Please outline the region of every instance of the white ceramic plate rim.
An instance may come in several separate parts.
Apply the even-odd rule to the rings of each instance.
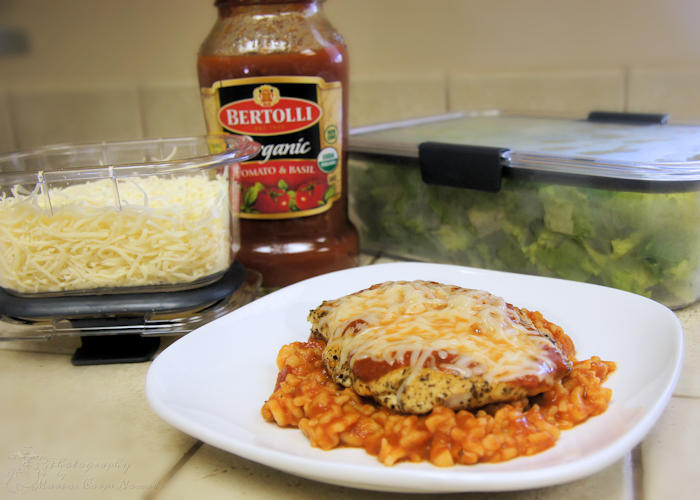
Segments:
[[[327,483],[366,489],[401,492],[451,492],[516,490],[554,485],[588,476],[618,461],[644,438],[666,407],[679,376],[682,361],[683,337],[681,325],[674,313],[661,304],[627,292],[584,283],[441,264],[415,263],[393,263],[365,266],[323,275],[283,288],[195,330],[166,349],[153,361],[146,379],[146,395],[153,410],[167,422],[186,433],[216,447],[283,471]],[[282,429],[263,422],[258,410],[271,391],[277,371],[273,363],[281,344],[308,338],[307,312],[323,300],[335,298],[385,280],[424,279],[488,290],[521,307],[540,311],[549,319],[565,328],[576,344],[579,360],[595,355],[618,363],[618,369],[605,384],[614,390],[609,411],[572,430],[564,431],[555,447],[543,453],[498,464],[439,468],[426,464],[403,463],[387,468],[360,449],[339,449],[325,452],[312,448],[297,429]],[[247,371],[235,374],[235,364],[254,363],[257,355],[259,364],[245,367]],[[224,395],[237,392],[235,413],[232,401]]]

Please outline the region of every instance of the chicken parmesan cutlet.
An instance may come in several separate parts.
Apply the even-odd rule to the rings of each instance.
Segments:
[[[540,312],[521,309],[488,292],[428,281],[391,281],[333,300],[326,301],[310,312],[311,334],[307,341],[295,341],[280,347],[276,361],[278,372],[275,388],[260,410],[263,419],[278,426],[299,428],[313,446],[327,451],[339,447],[361,448],[388,467],[401,462],[427,462],[440,467],[502,461],[537,454],[554,446],[562,431],[572,428],[607,410],[613,391],[603,385],[617,365],[596,356],[577,361],[573,343],[563,329],[545,319]]]
[[[489,404],[509,402],[543,393],[562,380],[571,371],[574,354],[573,343],[563,331],[540,316],[516,307],[488,292],[417,280],[385,282],[334,300],[325,301],[309,314],[312,336],[325,342],[322,360],[331,378],[337,383],[353,390],[360,396],[368,396],[384,407],[403,413],[424,414],[440,406],[455,410],[479,408]]]

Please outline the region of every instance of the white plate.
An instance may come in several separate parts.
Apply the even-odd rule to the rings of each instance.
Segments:
[[[197,329],[168,347],[151,365],[146,382],[147,397],[154,411],[171,425],[207,443],[240,456],[303,477],[334,484],[367,489],[401,492],[454,492],[512,490],[546,486],[578,479],[611,465],[642,440],[667,405],[680,372],[683,345],[681,323],[668,308],[643,297],[609,288],[561,280],[437,264],[397,263],[361,267],[312,278],[277,291]],[[313,448],[298,429],[282,429],[261,419],[260,408],[272,391],[277,375],[275,358],[282,344],[308,338],[307,314],[324,300],[336,298],[385,280],[424,279],[486,290],[520,307],[541,311],[546,318],[562,326],[573,340],[580,360],[597,354],[603,359],[617,362],[618,368],[605,384],[615,392],[608,411],[571,430],[564,431],[554,448],[534,456],[517,458],[504,463],[438,468],[427,463],[403,463],[388,468],[360,449],[338,449],[326,452]]]

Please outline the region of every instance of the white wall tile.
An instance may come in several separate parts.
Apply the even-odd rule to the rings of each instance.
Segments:
[[[138,93],[136,87],[93,86],[95,87],[57,89],[49,88],[24,88],[10,91],[10,101],[17,146],[23,149],[49,144],[69,142],[86,142],[137,139],[142,137],[142,129]]]
[[[405,119],[443,113],[446,111],[445,90],[446,83],[444,77],[438,74],[419,77],[401,77],[391,76],[383,77],[361,78],[351,81],[349,119],[351,127]]]
[[[506,111],[525,112],[563,113],[585,116],[591,110],[618,111],[624,109],[624,72],[614,70],[594,71],[534,72],[512,73],[454,73],[449,80],[449,110],[472,110],[495,109]]]
[[[171,137],[201,135],[206,133],[206,128],[204,120],[198,84],[194,83],[190,84],[159,84],[153,83],[140,88],[143,122],[144,136],[148,138],[157,137]]]
[[[671,113],[672,119],[681,120],[700,121],[700,68],[680,69],[648,68],[650,69],[638,68],[630,70],[628,79],[627,102],[627,110],[642,112]]]
[[[15,143],[15,136],[12,128],[8,95],[6,91],[0,89],[0,153],[13,151],[16,148]]]

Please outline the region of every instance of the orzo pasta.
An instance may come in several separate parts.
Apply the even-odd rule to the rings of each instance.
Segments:
[[[601,385],[615,367],[614,363],[603,361],[596,357],[575,363],[571,374],[553,389],[533,398],[524,398],[515,402],[488,406],[476,411],[456,411],[439,406],[426,415],[407,415],[394,412],[361,398],[351,389],[340,387],[330,379],[321,360],[323,342],[313,341],[287,344],[280,351],[277,362],[280,369],[275,390],[263,407],[262,414],[265,419],[282,427],[298,427],[309,439],[312,445],[327,450],[340,446],[359,447],[376,456],[384,465],[392,465],[400,461],[428,461],[439,466],[502,461],[543,451],[553,446],[562,430],[569,429],[602,412],[607,408],[612,392]]]
[[[387,466],[403,461],[428,461],[437,466],[449,466],[482,462],[498,462],[538,453],[554,446],[562,430],[569,429],[606,410],[613,392],[602,385],[615,367],[615,363],[602,360],[595,356],[583,361],[576,360],[573,342],[560,327],[544,319],[540,313],[522,309],[517,311],[543,334],[554,339],[570,366],[566,375],[557,379],[540,393],[468,409],[452,409],[443,404],[435,404],[430,411],[408,413],[387,407],[370,398],[359,396],[352,387],[346,387],[334,381],[323,358],[326,342],[313,333],[307,342],[295,342],[282,347],[277,358],[279,373],[274,391],[261,410],[264,419],[281,427],[297,427],[307,436],[312,446],[325,450],[341,447],[361,447]]]

